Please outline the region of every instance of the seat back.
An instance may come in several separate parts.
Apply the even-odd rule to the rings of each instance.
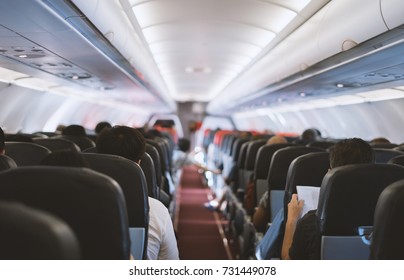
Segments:
[[[393,143],[382,143],[378,144],[371,144],[371,147],[374,148],[392,149],[396,148],[397,146],[398,148],[398,145]]]
[[[272,157],[267,179],[269,196],[268,209],[270,212],[270,217],[273,218],[276,213],[283,207],[284,201],[284,193],[286,186],[286,180],[289,167],[292,161],[299,156],[315,152],[320,152],[325,150],[319,148],[313,147],[298,146],[296,147],[288,147],[278,150],[274,153]]]
[[[375,161],[377,163],[386,163],[393,158],[402,155],[404,155],[404,152],[396,150],[391,149],[375,148],[374,147]]]
[[[315,147],[320,148],[326,150],[327,150],[336,144],[335,142],[325,141],[316,141],[312,142],[306,145],[309,147]]]
[[[1,154],[0,155],[0,171],[5,170],[12,168],[16,168],[17,166],[16,162],[11,158],[8,156]]]
[[[147,183],[148,195],[149,196],[153,198],[158,199],[159,195],[159,190],[156,183],[156,176],[155,171],[154,164],[152,159],[148,153],[144,153],[144,154],[141,159],[140,166],[145,176],[146,182]]]
[[[80,150],[83,151],[89,148],[94,147],[96,146],[94,141],[89,138],[85,136],[77,136],[65,135],[61,135],[59,136],[55,136],[51,138],[60,139],[65,139],[70,141],[74,143],[78,146],[79,146]]]
[[[161,169],[160,157],[158,152],[156,148],[152,145],[148,143],[146,145],[146,153],[148,153],[152,159],[153,160],[154,168],[156,176],[156,183],[158,187],[161,187],[162,176]]]
[[[20,142],[5,142],[5,154],[13,159],[18,166],[23,166],[38,165],[45,156],[51,153],[50,150],[40,145],[34,143]]]
[[[316,217],[321,235],[336,236],[342,236],[357,235],[357,230],[359,226],[369,226],[373,225],[373,221],[374,213],[377,201],[382,191],[390,184],[396,181],[404,178],[404,167],[390,164],[359,164],[355,165],[349,165],[336,168],[327,173],[322,182],[317,212]]]
[[[313,147],[298,146],[296,147],[288,147],[281,149],[277,150],[273,155],[271,161],[267,179],[268,183],[268,190],[284,190],[286,185],[286,180],[289,167],[292,161],[299,156],[315,152],[321,152],[325,150],[319,148]]]
[[[143,172],[139,165],[134,162],[119,156],[107,154],[82,153],[83,156],[89,164],[89,168],[106,175],[110,177],[116,181],[122,189],[126,203],[126,207],[128,212],[128,222],[130,227],[143,227],[148,228],[149,217],[148,212],[149,214],[148,194],[146,180]]]
[[[0,199],[18,201],[27,205],[52,214],[67,223],[75,233],[80,245],[82,259],[129,259],[130,245],[126,208],[122,191],[118,184],[112,178],[85,168],[37,166],[33,167],[21,167],[0,172]]]
[[[254,166],[255,193],[255,206],[262,196],[268,189],[268,181],[267,181],[271,160],[274,153],[278,150],[290,146],[294,146],[294,144],[286,143],[277,143],[279,144],[264,145],[259,148],[257,152],[256,158],[256,162]]]
[[[259,148],[266,144],[267,140],[268,139],[262,139],[258,140],[250,141],[247,150],[244,169],[244,185],[247,186],[249,182],[250,177],[254,172],[255,164],[257,155]]]
[[[3,202],[0,202],[0,259],[5,260],[47,260],[80,259],[80,252],[77,238],[71,228],[62,220],[48,213],[14,202]]]
[[[79,146],[73,142],[69,140],[65,139],[51,138],[36,138],[32,140],[37,144],[47,148],[52,152],[60,150],[70,150],[79,152],[80,150]]]
[[[404,238],[403,240],[404,232],[404,224],[402,221],[404,213],[404,180],[400,180],[386,187],[381,194],[377,202],[374,219],[373,234],[371,246],[371,259],[382,259],[387,260],[391,259],[404,260]]]
[[[404,166],[404,155],[400,155],[398,156],[397,156],[389,160],[388,163],[392,164],[396,164],[399,165]]]
[[[329,157],[329,152],[314,152],[316,153],[311,153],[300,156],[293,160],[289,167],[287,175],[284,200],[283,202],[284,210],[284,216],[287,217],[287,206],[291,199],[293,194],[297,193],[296,186],[315,186],[320,187],[323,179],[325,175],[328,171],[330,166]]]

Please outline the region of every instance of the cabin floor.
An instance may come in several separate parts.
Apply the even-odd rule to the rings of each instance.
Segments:
[[[177,194],[177,210],[178,212],[176,216],[175,227],[177,234],[180,259],[187,260],[224,260],[233,259],[233,250],[230,246],[224,230],[226,224],[226,220],[222,219],[220,213],[205,208],[204,203],[207,202],[210,194],[210,189],[205,185],[201,175],[195,167],[185,167],[183,171],[182,176]]]

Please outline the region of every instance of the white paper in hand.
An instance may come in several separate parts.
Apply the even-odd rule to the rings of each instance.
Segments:
[[[306,214],[308,211],[312,210],[317,209],[318,202],[319,198],[320,189],[319,187],[307,186],[297,186],[297,192],[299,201],[300,200],[304,200],[304,205],[303,207],[302,216]]]

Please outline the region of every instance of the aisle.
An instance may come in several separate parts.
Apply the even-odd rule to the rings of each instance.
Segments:
[[[177,223],[178,245],[181,259],[188,260],[204,260],[229,259],[230,255],[224,244],[222,228],[218,213],[210,211],[203,206],[207,199],[209,189],[203,185],[201,175],[197,172],[196,168],[190,167],[185,167],[178,192],[178,204],[179,210]]]

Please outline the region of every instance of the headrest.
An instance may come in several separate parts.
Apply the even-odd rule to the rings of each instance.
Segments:
[[[389,160],[388,163],[392,164],[396,164],[399,165],[404,166],[404,155],[400,155],[398,156],[397,156]]]
[[[273,154],[268,175],[268,182],[269,190],[284,190],[286,186],[286,179],[288,170],[291,163],[294,159],[302,155],[314,152],[321,152],[325,150],[319,148],[313,147],[297,146],[295,147],[288,147],[278,150]]]
[[[393,143],[381,143],[377,144],[371,144],[371,147],[374,148],[392,149],[398,147],[398,145]]]
[[[52,138],[59,139],[65,139],[74,142],[80,149],[82,151],[91,147],[95,147],[96,146],[93,140],[85,136],[81,136],[63,135],[59,135],[61,136],[56,136]]]
[[[373,217],[376,204],[380,194],[388,185],[396,181],[404,178],[404,167],[390,164],[358,164],[344,166],[332,169],[323,179],[321,186],[318,208],[316,213],[320,231],[322,235],[356,235],[356,231],[359,226],[369,226],[373,225]]]
[[[253,171],[254,169],[257,153],[260,147],[261,147],[266,144],[267,140],[263,139],[265,140],[256,140],[249,142],[249,144],[247,148],[246,160],[245,169],[248,170]]]
[[[16,168],[17,166],[16,162],[11,158],[5,155],[1,154],[0,155],[0,171],[5,170],[12,168]]]
[[[248,137],[244,137],[246,138],[240,138],[236,139],[234,143],[233,144],[232,152],[233,160],[234,162],[238,162],[239,156],[240,156],[240,152],[242,145],[246,142],[250,140]]]
[[[374,147],[375,161],[377,163],[386,163],[391,159],[397,156],[404,155],[404,153],[400,151],[396,150],[389,149],[375,148]]]
[[[45,156],[51,153],[51,151],[43,146],[34,143],[22,142],[5,142],[5,154],[10,157],[15,161],[18,166],[23,166],[38,165]]]
[[[111,178],[86,168],[36,166],[34,167],[21,167],[0,172],[0,196],[3,200],[12,201],[18,201],[34,208],[51,213],[65,222],[71,227],[79,240],[82,259],[129,259],[130,244],[125,203],[122,191],[118,184]]]
[[[287,205],[290,201],[292,194],[297,193],[296,187],[297,185],[304,186],[315,186],[320,187],[323,179],[325,175],[328,171],[330,166],[329,159],[329,152],[315,152],[300,156],[293,160],[289,167],[287,175],[285,193],[285,198],[284,203],[285,209],[287,209]]]
[[[404,260],[404,238],[403,240],[404,232],[404,223],[402,222],[404,214],[404,180],[400,180],[390,185],[384,189],[379,198],[376,207],[374,221],[373,234],[371,248],[371,259],[391,259]]]
[[[306,145],[309,147],[316,147],[321,148],[325,150],[327,150],[331,147],[335,145],[336,143],[328,141],[316,141],[312,142]]]
[[[34,138],[33,141],[37,144],[47,148],[52,152],[60,150],[65,150],[80,151],[80,149],[78,145],[71,141],[66,139],[50,138],[40,138],[38,139]]]
[[[239,169],[245,169],[247,154],[248,147],[251,142],[252,141],[247,141],[242,144],[240,149],[238,161],[237,162]]]
[[[294,144],[286,143],[276,143],[278,144],[264,145],[262,146],[258,149],[256,157],[256,162],[254,166],[254,175],[256,180],[259,179],[267,179],[271,161],[273,154],[278,150],[286,147],[293,146],[294,146]]]
[[[147,227],[149,222],[149,215],[148,217],[149,210],[147,186],[144,174],[139,165],[132,161],[119,156],[107,154],[102,154],[82,153],[83,156],[89,164],[89,167],[94,170],[110,177],[116,181],[122,189],[125,198],[128,215],[129,227]]]
[[[80,259],[80,252],[77,238],[71,228],[62,220],[48,213],[24,205],[20,203],[0,201],[0,259],[7,260],[51,260],[74,259]]]

